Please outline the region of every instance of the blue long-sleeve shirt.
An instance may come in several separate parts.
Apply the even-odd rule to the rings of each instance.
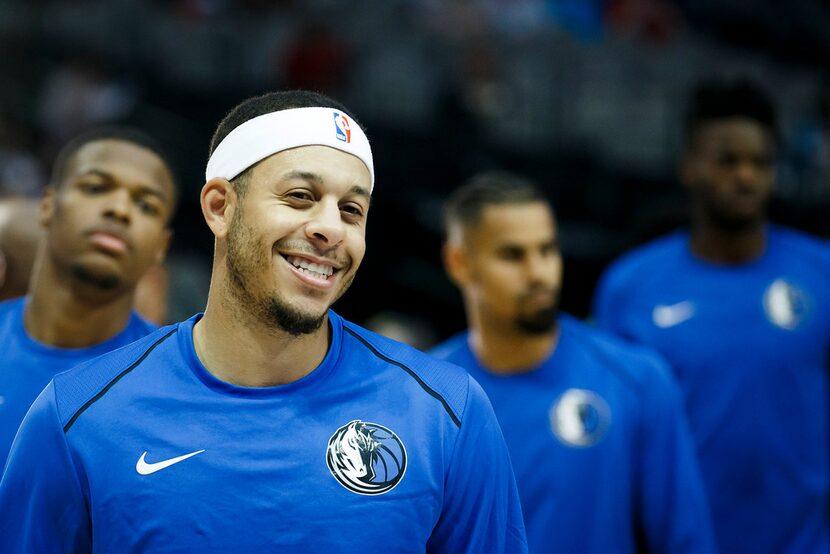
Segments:
[[[601,281],[595,304],[597,323],[613,332],[657,350],[669,361],[681,387],[706,486],[718,543],[724,553],[830,553],[830,532],[828,453],[828,348],[830,344],[830,247],[804,234],[776,226],[768,226],[765,252],[756,260],[740,265],[717,265],[699,259],[690,252],[688,232],[677,232],[640,248],[613,264]]]
[[[431,352],[438,357],[465,367],[487,392],[502,428],[515,470],[527,531],[530,551],[582,554],[669,553],[710,553],[715,550],[703,488],[678,393],[667,367],[655,354],[633,347],[564,315],[559,317],[560,335],[554,353],[537,367],[509,376],[499,376],[482,367],[469,348],[467,333],[461,333]]]
[[[162,329],[140,341],[57,376],[36,400],[16,439],[0,487],[0,551],[7,552],[446,552],[526,552],[526,541],[516,487],[506,447],[486,395],[463,370],[359,328],[330,311],[331,343],[325,359],[314,371],[296,382],[277,387],[247,388],[220,381],[204,368],[194,351],[192,329],[199,316]]]

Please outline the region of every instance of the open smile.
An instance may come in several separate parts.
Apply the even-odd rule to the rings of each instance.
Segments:
[[[332,287],[335,280],[335,276],[341,269],[333,264],[322,260],[293,255],[280,254],[297,277],[306,284],[316,288],[327,289]]]

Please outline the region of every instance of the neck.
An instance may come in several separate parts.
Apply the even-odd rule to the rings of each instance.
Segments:
[[[705,223],[693,226],[690,246],[693,253],[700,258],[714,263],[725,264],[737,264],[749,262],[758,258],[763,254],[766,246],[766,235],[765,226],[761,224],[742,230],[725,230],[714,225]]]
[[[503,375],[509,375],[529,372],[538,366],[554,352],[559,338],[559,323],[550,331],[543,334],[529,334],[516,328],[512,323],[485,322],[479,317],[469,319],[473,322],[470,327],[470,347],[481,365],[493,373]]]
[[[194,327],[193,337],[196,354],[208,371],[220,380],[236,385],[248,387],[265,387],[283,385],[296,381],[312,372],[323,361],[329,348],[330,336],[328,317],[318,330],[306,335],[295,336],[281,330],[275,329],[260,321],[250,312],[236,306],[227,294],[213,294],[212,288],[204,316]]]
[[[30,299],[24,311],[24,325],[28,334],[40,343],[61,348],[85,348],[101,343],[115,336],[127,326],[131,314],[133,299],[133,290],[103,293],[83,284],[68,276],[60,276],[54,267],[47,260],[37,264],[30,288]]]

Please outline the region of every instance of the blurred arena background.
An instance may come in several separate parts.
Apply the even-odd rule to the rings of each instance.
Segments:
[[[451,190],[480,169],[505,168],[534,178],[550,193],[559,214],[566,275],[561,305],[576,316],[588,316],[595,282],[605,265],[626,249],[684,222],[683,196],[674,174],[683,104],[688,86],[700,77],[746,74],[761,81],[778,102],[785,141],[772,219],[823,236],[830,235],[830,5],[824,0],[665,0],[166,0],[0,0],[0,195],[39,195],[59,145],[84,128],[110,122],[133,124],[158,138],[170,153],[183,192],[169,264],[171,285],[168,320],[181,320],[204,307],[213,241],[197,204],[212,129],[228,109],[244,97],[279,88],[309,88],[323,91],[347,103],[366,127],[374,150],[378,183],[369,222],[367,258],[353,288],[335,308],[349,318],[375,326],[402,325],[425,347],[464,326],[461,299],[440,268],[441,203]]]

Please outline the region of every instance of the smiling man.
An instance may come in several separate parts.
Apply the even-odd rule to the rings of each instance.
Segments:
[[[670,363],[681,385],[711,507],[720,552],[733,553],[830,552],[828,505],[830,498],[830,429],[828,425],[828,373],[830,349],[830,259],[827,244],[802,233],[768,223],[766,212],[775,181],[775,163],[779,140],[773,103],[758,86],[748,81],[716,81],[701,83],[692,93],[687,115],[686,138],[679,174],[690,200],[691,228],[663,237],[621,258],[605,274],[596,295],[596,313],[599,324],[629,339],[658,349]]]
[[[371,149],[362,128],[332,99],[313,93],[297,91],[268,94],[242,102],[222,120],[213,138],[201,200],[202,212],[215,238],[215,258],[206,313],[165,328],[132,345],[56,377],[28,413],[0,486],[0,550],[19,552],[204,552],[526,552],[526,544],[516,488],[504,441],[485,395],[463,370],[366,331],[336,315],[329,307],[348,289],[364,256],[366,226],[374,180]]]
[[[156,328],[132,312],[133,296],[138,280],[149,267],[162,261],[170,239],[168,225],[174,206],[174,186],[171,171],[151,139],[131,129],[111,128],[96,131],[80,136],[65,147],[56,161],[50,186],[40,205],[40,222],[45,232],[37,254],[28,297],[0,302],[0,466],[4,463],[16,431],[30,405],[55,374],[147,335]]]

